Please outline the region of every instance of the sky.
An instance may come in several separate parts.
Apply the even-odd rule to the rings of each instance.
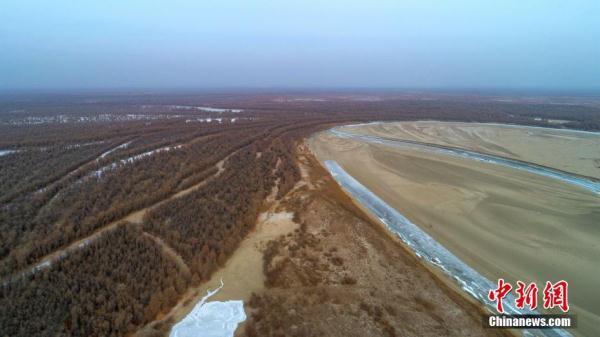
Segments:
[[[101,0],[1,0],[0,5],[0,89],[214,88],[427,88],[476,89],[511,88],[567,90],[600,90],[600,1],[511,0],[495,1],[410,0],[376,1],[355,0],[333,1],[174,0],[170,1]]]

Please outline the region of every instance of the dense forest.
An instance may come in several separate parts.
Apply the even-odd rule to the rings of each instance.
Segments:
[[[178,295],[184,291],[190,279],[189,275],[178,269],[174,262],[170,260],[152,240],[143,236],[140,229],[129,224],[123,224],[84,249],[57,263],[53,268],[36,273],[24,280],[0,287],[0,324],[2,336],[54,336],[61,335],[84,336],[121,336],[133,330],[138,326],[153,319],[158,312],[174,304]]]
[[[161,237],[183,257],[193,273],[199,280],[207,278],[217,265],[223,263],[253,226],[263,200],[273,189],[276,184],[279,196],[286,193],[301,176],[294,163],[292,154],[293,144],[290,140],[268,137],[235,153],[228,161],[225,173],[213,180],[203,188],[185,196],[164,204],[151,210],[144,221],[144,229]]]
[[[298,141],[316,131],[341,123],[380,120],[432,119],[513,123],[550,126],[548,119],[565,119],[564,126],[586,129],[599,129],[600,109],[595,106],[581,106],[567,110],[565,106],[542,103],[501,103],[488,100],[462,100],[456,97],[423,100],[412,97],[384,96],[377,100],[354,99],[339,95],[325,96],[320,100],[274,95],[208,95],[67,97],[43,96],[29,101],[0,97],[0,336],[122,336],[132,332],[171,308],[188,288],[207,279],[218,266],[224,263],[252,228],[267,196],[281,198],[300,178],[295,151]],[[146,215],[136,223],[123,222],[127,216],[142,209]],[[206,106],[224,107],[207,111]]]
[[[215,171],[214,165],[230,153],[248,143],[252,133],[266,128],[268,126],[249,127],[243,131],[232,130],[215,135],[201,135],[194,138],[181,136],[175,140],[163,140],[157,144],[153,144],[149,149],[159,149],[177,143],[183,145],[176,150],[159,152],[130,163],[121,163],[118,158],[130,158],[138,153],[146,153],[150,147],[142,145],[142,149],[122,151],[119,157],[114,152],[100,160],[95,160],[87,168],[81,167],[57,184],[49,186],[46,190],[36,193],[22,201],[9,204],[2,213],[1,238],[4,244],[0,256],[2,260],[0,274],[4,274],[34,262],[39,258],[76,239],[86,236],[99,227],[117,220],[135,210],[155,203],[180,189],[198,182]],[[115,160],[119,165],[98,177],[88,175],[109,164]]]

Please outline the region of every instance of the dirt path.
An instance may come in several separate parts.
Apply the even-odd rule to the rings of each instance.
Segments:
[[[165,254],[171,258],[172,258],[179,268],[187,274],[190,274],[190,269],[179,254],[163,240],[149,233],[144,231],[143,235],[149,238],[162,248]]]
[[[96,163],[103,158],[108,154],[118,149],[127,143],[131,143],[131,140],[123,141],[114,146],[106,151],[84,163],[60,177],[54,181],[41,188],[40,190],[45,190],[53,186],[74,176],[84,169],[92,164]],[[40,212],[46,207],[52,203],[59,194],[59,193],[66,188],[64,186],[62,189],[56,190],[54,194],[37,212],[37,216],[39,216]]]
[[[136,138],[129,138],[116,145],[92,159],[82,164],[59,178],[55,181],[50,183],[41,189],[46,189],[56,184],[69,179],[71,177],[88,168],[92,164],[96,163],[107,155],[122,147],[126,144],[130,144]],[[170,146],[174,148],[180,146],[191,145],[215,136],[215,134],[210,134],[197,137],[184,143],[173,145]],[[56,191],[52,197],[37,211],[37,217],[44,208],[49,206],[61,192],[63,190],[67,188],[66,186],[61,189]],[[112,162],[114,164],[127,159],[121,158]],[[149,151],[156,151],[166,146],[161,146]],[[127,158],[135,157],[137,155],[133,155]],[[112,164],[108,164],[103,167],[105,167]],[[229,157],[228,155],[224,160]],[[141,153],[136,154],[140,155]]]
[[[174,199],[188,194],[194,191],[203,186],[211,180],[219,176],[223,173],[224,169],[225,162],[232,156],[240,150],[236,150],[228,155],[224,158],[215,164],[217,171],[214,175],[206,179],[201,182],[190,187],[180,191],[171,196],[168,200]]]
[[[262,292],[265,286],[265,276],[263,272],[263,255],[268,242],[291,233],[300,227],[294,220],[294,214],[287,210],[283,204],[297,191],[308,183],[309,175],[303,175],[303,179],[297,183],[293,189],[282,200],[267,200],[266,210],[259,215],[255,228],[247,236],[222,268],[213,273],[208,281],[196,287],[189,288],[174,307],[167,313],[161,316],[155,321],[148,324],[145,328],[140,330],[138,335],[142,336],[150,329],[162,330],[166,335],[171,325],[183,319],[194,307],[205,294],[207,290],[214,289],[220,285],[221,279],[224,283],[224,287],[210,299],[215,301],[238,300],[249,301],[253,293]],[[273,186],[275,192],[277,187]]]
[[[148,324],[147,328],[162,326],[163,332],[166,333],[170,328],[170,324],[174,324],[182,319],[189,313],[208,290],[218,288],[222,279],[224,286],[218,293],[211,297],[211,301],[242,300],[246,302],[250,299],[252,294],[263,290],[265,277],[262,272],[263,264],[263,252],[268,242],[280,236],[293,232],[299,226],[292,221],[293,214],[285,211],[275,212],[272,207],[270,210],[261,214],[255,230],[248,235],[224,266],[211,275],[210,280],[199,286],[189,288],[174,307],[167,313],[160,316],[158,320]],[[143,335],[143,328],[138,335]]]
[[[83,238],[77,240],[71,243],[67,246],[41,258],[38,263],[8,277],[3,280],[3,284],[9,282],[13,282],[25,276],[40,270],[50,267],[56,261],[65,257],[72,252],[81,249],[97,239],[104,233],[113,229],[121,222],[129,222],[139,224],[142,222],[143,218],[147,211],[164,203],[175,198],[181,197],[194,191],[203,186],[211,180],[221,175],[224,170],[225,163],[236,150],[215,164],[215,166],[218,170],[216,173],[202,181],[186,189],[179,191],[160,201],[148,207],[133,212],[96,230],[91,234]]]

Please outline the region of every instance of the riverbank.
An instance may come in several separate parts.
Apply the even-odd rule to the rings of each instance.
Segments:
[[[305,146],[299,146],[299,164],[309,183],[286,197],[282,204],[289,211],[294,212],[294,218],[301,226],[290,235],[271,241],[264,253],[265,290],[254,294],[248,304],[248,317],[242,336],[305,336],[309,335],[328,336],[493,336],[509,335],[507,331],[482,329],[480,307],[462,296],[426,268],[400,241],[362,211],[342,190]]]

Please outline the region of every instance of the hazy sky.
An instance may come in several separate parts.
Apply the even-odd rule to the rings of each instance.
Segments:
[[[380,1],[372,0],[316,1],[190,0],[186,1],[86,0],[0,0],[0,88],[116,88],[295,87],[404,87],[600,89],[600,1],[553,0],[451,1]]]

